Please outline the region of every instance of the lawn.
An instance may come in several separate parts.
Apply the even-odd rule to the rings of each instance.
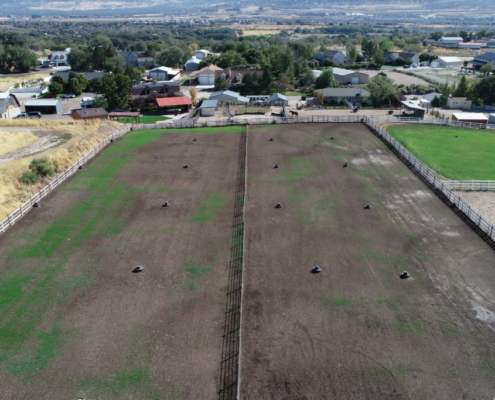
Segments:
[[[234,112],[238,115],[243,114],[265,114],[270,111],[270,108],[258,107],[244,107],[240,108],[236,108]]]
[[[171,119],[171,117],[157,116],[141,116],[140,118],[140,122],[142,123],[151,124]],[[126,117],[124,118],[117,118],[117,121],[123,123],[133,123],[135,122],[134,118]]]
[[[388,132],[407,148],[424,163],[444,177],[457,180],[495,180],[495,160],[493,156],[495,149],[495,134],[485,130],[479,130],[431,125],[395,125],[387,128]]]
[[[293,91],[288,91],[283,94],[286,96],[312,96],[312,94],[310,93],[305,93]]]

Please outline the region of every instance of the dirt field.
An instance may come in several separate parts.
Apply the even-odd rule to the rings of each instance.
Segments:
[[[232,214],[239,134],[229,134],[244,128],[226,128],[213,132],[175,133],[159,131],[131,132],[106,150],[74,179],[43,201],[40,208],[32,211],[16,226],[0,237],[1,268],[0,299],[0,377],[2,398],[101,399],[214,399],[218,390],[228,267],[230,256]],[[135,275],[131,272],[136,265],[144,265],[144,271]],[[169,208],[160,207],[165,200],[171,204]],[[189,169],[181,168],[187,162]]]
[[[364,69],[366,70],[359,70],[357,71],[365,73],[369,75],[370,79],[378,74],[378,73],[383,72],[397,84],[403,84],[407,85],[416,84],[428,86],[430,84],[426,81],[418,77],[412,76],[397,72],[388,69],[376,70],[370,70]]]
[[[488,399],[495,397],[495,312],[495,253],[459,218],[433,194],[375,137],[363,126],[355,124],[250,127],[246,226],[247,256],[244,278],[242,337],[242,399],[443,399],[466,398]],[[399,274],[406,269],[412,276],[407,280],[399,280]],[[309,273],[316,263],[323,269],[319,275]],[[278,201],[284,205],[280,210],[274,208]],[[364,210],[364,204],[371,204],[371,210]]]
[[[470,203],[474,209],[481,213],[485,217],[493,224],[495,224],[495,193],[486,191],[487,192],[479,191],[457,191],[457,194]]]

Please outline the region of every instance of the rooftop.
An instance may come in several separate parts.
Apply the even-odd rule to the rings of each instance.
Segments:
[[[170,106],[175,106],[192,105],[192,100],[188,97],[184,96],[182,97],[176,97],[158,98],[157,97],[156,102],[159,107]]]
[[[452,115],[453,117],[454,115],[457,120],[475,120],[486,121],[489,119],[482,113],[453,113]]]
[[[200,108],[216,108],[218,105],[219,100],[204,100]]]

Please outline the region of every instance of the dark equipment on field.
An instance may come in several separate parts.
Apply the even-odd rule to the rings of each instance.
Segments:
[[[273,137],[271,138],[270,139],[269,141],[274,141]]]
[[[315,274],[316,273],[320,273],[321,271],[321,267],[317,265],[313,267],[311,271],[311,273]]]
[[[182,167],[186,169],[190,167],[188,164],[186,164]]]
[[[83,170],[84,168],[85,167],[81,165],[77,168],[80,170]]]
[[[197,140],[197,138],[195,138],[194,137],[193,142],[196,142]]]
[[[113,143],[114,142],[116,141],[114,140],[113,138],[109,141]]]
[[[37,202],[36,202],[31,206],[35,208],[40,207],[40,204]]]
[[[169,202],[164,202],[162,206],[163,207],[169,207]]]
[[[371,209],[371,207],[368,203],[364,208],[365,209]]]
[[[410,276],[408,272],[406,271],[402,272],[400,275],[400,279],[408,279]]]
[[[277,163],[274,167],[275,169],[279,168],[279,166]]]
[[[392,115],[394,111],[392,109],[387,112],[389,113],[387,114]]]
[[[330,140],[334,140],[334,139],[333,135],[331,138],[330,136]]]
[[[277,208],[282,208],[282,204],[280,203],[276,203],[278,204],[274,207]]]
[[[144,268],[143,267],[138,265],[138,266],[135,267],[132,272],[134,273],[138,273],[143,271]]]
[[[348,164],[346,163],[342,166],[345,168],[347,168]]]

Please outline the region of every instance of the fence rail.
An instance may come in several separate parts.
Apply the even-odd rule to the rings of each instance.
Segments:
[[[189,120],[182,122],[178,120],[169,123],[155,124],[133,124],[132,129],[177,129],[203,127],[232,126],[235,125],[264,125],[271,124],[310,123],[321,123],[364,122],[364,119],[370,119],[376,122],[405,123],[431,124],[466,128],[495,130],[495,125],[491,125],[475,123],[470,123],[434,118],[421,119],[416,117],[388,116],[345,115],[327,116],[317,115],[313,116],[283,117],[270,116],[272,117],[246,118],[237,118],[214,120]]]
[[[467,216],[469,220],[491,239],[495,239],[495,226],[485,218],[482,214],[478,212],[467,202],[461,199],[461,197],[454,192],[445,181],[441,180],[437,174],[425,165],[414,156],[403,146],[382,128],[375,123],[371,118],[366,118],[365,124],[380,137],[384,140],[408,163],[418,171],[423,178],[436,190],[442,194],[450,203],[453,208],[458,208],[463,214]]]
[[[450,181],[443,181],[444,185],[450,189],[453,190],[478,191],[491,191],[495,190],[495,181],[487,180],[454,180]]]
[[[82,157],[70,167],[61,173],[47,185],[34,195],[26,202],[10,214],[2,221],[0,221],[0,233],[4,233],[9,228],[13,225],[28,212],[31,210],[34,203],[38,202],[67,179],[70,177],[78,170],[79,166],[83,165],[103,149],[110,141],[119,137],[126,133],[131,129],[127,124],[106,138],[90,151]]]

